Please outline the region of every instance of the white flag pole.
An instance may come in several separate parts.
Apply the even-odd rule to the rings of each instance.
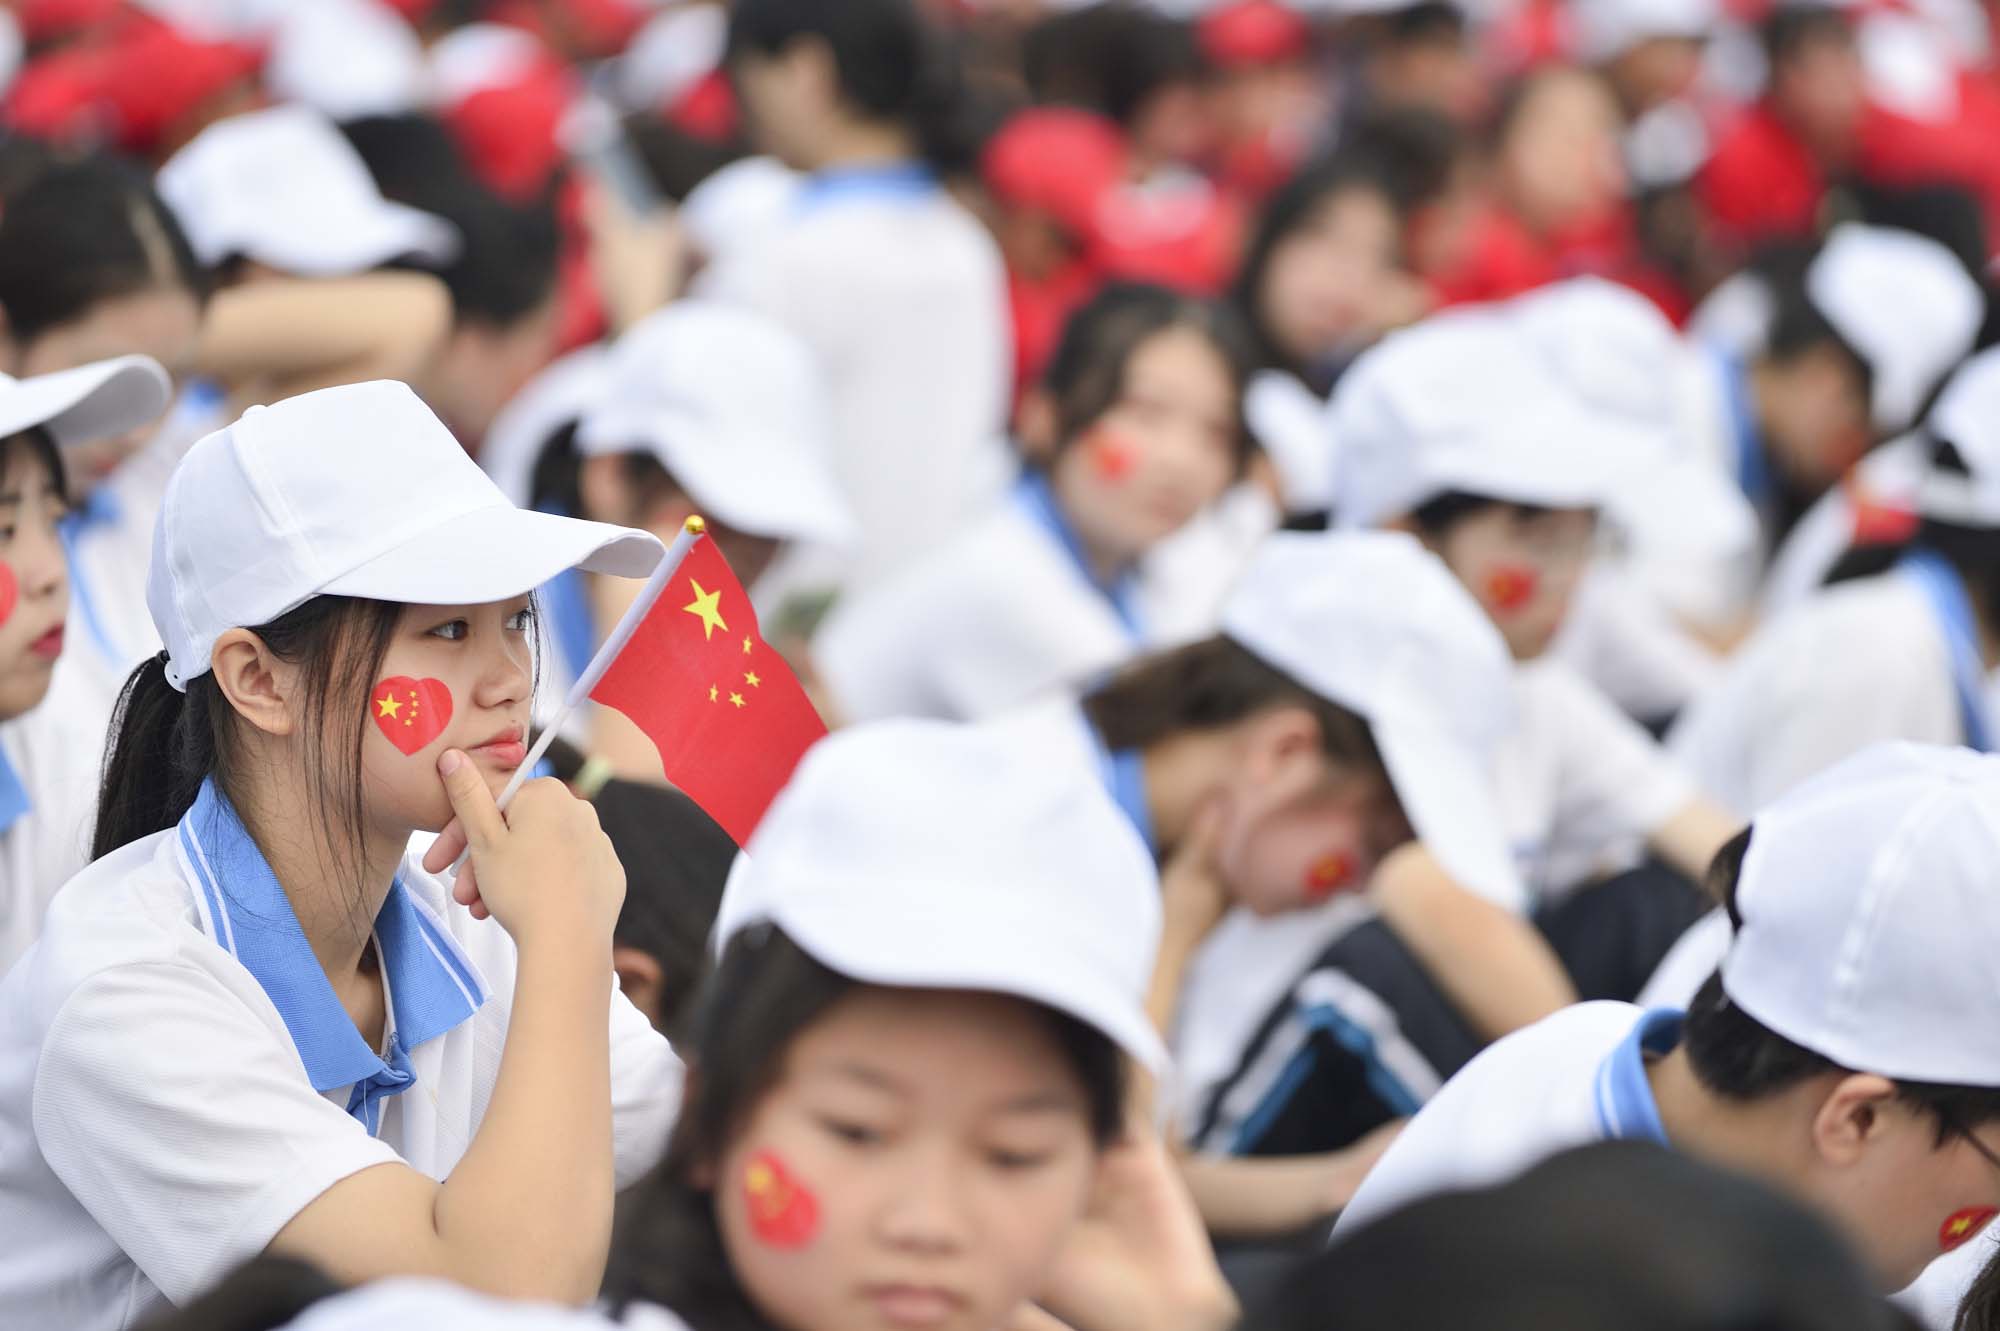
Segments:
[[[550,721],[498,797],[497,806],[503,813],[554,741],[568,717],[590,694],[646,617],[698,539],[705,533],[705,520],[697,515],[689,518],[626,612],[571,688],[555,716]],[[461,867],[467,855],[462,851],[453,868]]]

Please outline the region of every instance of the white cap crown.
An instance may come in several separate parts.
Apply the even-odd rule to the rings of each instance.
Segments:
[[[1051,762],[1007,737],[976,728],[929,722],[888,722],[839,732],[811,749],[766,815],[731,875],[716,925],[718,948],[758,921],[772,922],[819,962],[857,981],[893,987],[979,990],[1015,995],[1060,1010],[1098,1029],[1157,1074],[1166,1060],[1143,1006],[1161,926],[1157,879],[1151,855],[1088,769]]]

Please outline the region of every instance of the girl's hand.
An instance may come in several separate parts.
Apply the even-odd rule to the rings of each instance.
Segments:
[[[1161,878],[1164,939],[1190,948],[1206,937],[1229,909],[1232,900],[1216,863],[1216,853],[1227,814],[1227,805],[1218,796],[1198,809],[1188,829],[1162,870]]]
[[[1105,1152],[1090,1208],[1071,1236],[1037,1302],[1057,1322],[1080,1331],[1220,1331],[1235,1324],[1239,1309],[1216,1261],[1204,1227],[1160,1137],[1151,1126],[1134,1121],[1125,1138]],[[1022,1328],[1040,1325],[1031,1315]]]
[[[544,931],[566,929],[608,943],[622,903],[626,885],[624,871],[589,802],[577,799],[562,783],[548,777],[526,783],[503,816],[477,765],[458,750],[448,750],[440,759],[439,772],[456,816],[425,855],[422,866],[431,873],[442,873],[468,846],[471,854],[453,886],[453,897],[479,918],[494,917],[519,945]]]

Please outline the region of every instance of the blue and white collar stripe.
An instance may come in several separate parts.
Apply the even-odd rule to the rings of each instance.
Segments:
[[[278,1011],[316,1091],[352,1086],[347,1110],[373,1134],[379,1129],[383,1099],[407,1089],[415,1081],[408,1052],[464,1023],[488,999],[488,988],[474,965],[430,909],[397,879],[375,920],[374,938],[383,969],[389,1015],[386,1057],[369,1048],[330,985],[278,881],[232,807],[211,781],[206,783],[175,834],[205,932],[252,974]]]
[[[1671,1145],[1646,1073],[1646,1056],[1664,1054],[1678,1044],[1684,1013],[1671,1009],[1645,1011],[1631,1031],[1600,1063],[1593,1084],[1594,1104],[1599,1127],[1605,1139],[1646,1141],[1663,1146]]]

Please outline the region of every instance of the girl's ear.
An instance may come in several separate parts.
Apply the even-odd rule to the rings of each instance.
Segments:
[[[260,731],[276,736],[293,734],[296,724],[291,687],[296,673],[277,660],[261,639],[247,630],[238,628],[226,631],[217,641],[210,660],[215,679],[231,709]]]
[[[1045,467],[1052,461],[1058,445],[1059,421],[1055,399],[1045,390],[1036,387],[1025,394],[1017,413],[1017,433],[1022,453],[1029,460]]]
[[[1817,1106],[1811,1127],[1813,1143],[1820,1158],[1832,1166],[1845,1167],[1857,1163],[1889,1126],[1887,1110],[1896,1095],[1894,1083],[1874,1074],[1849,1074],[1834,1080]]]

